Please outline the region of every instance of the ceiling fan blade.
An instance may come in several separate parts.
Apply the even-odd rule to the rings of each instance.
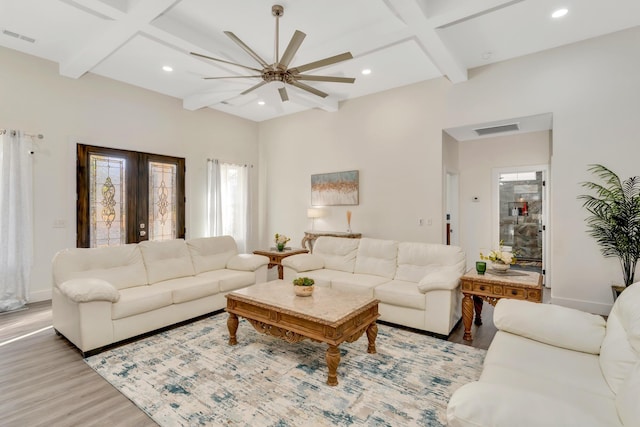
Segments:
[[[350,52],[346,52],[344,53],[306,64],[293,68],[289,71],[293,74],[297,74],[314,69],[329,65],[343,61],[354,58]]]
[[[290,84],[320,97],[325,98],[329,95],[327,93],[323,92],[305,84],[301,83],[297,81],[292,81],[288,83]]]
[[[261,82],[257,84],[242,92],[241,91],[241,95],[244,95],[266,84],[268,82],[264,81],[261,81]]]
[[[246,66],[228,61],[216,58],[201,54],[193,52],[190,52],[190,54],[196,56],[211,60],[228,64],[240,67],[254,71],[259,72],[263,71],[262,70]]]
[[[269,64],[268,64],[256,53],[243,42],[233,33],[229,31],[224,31],[225,34],[230,38],[244,50],[261,65],[265,68],[271,68]]]
[[[283,87],[278,89],[282,102],[285,102],[289,100],[289,98],[287,93],[286,88]]]
[[[291,61],[297,52],[304,39],[306,36],[306,34],[300,31],[296,30],[289,43],[282,57],[278,63],[276,67],[283,69],[287,69]]]
[[[215,79],[225,79],[244,78],[260,78],[263,76],[259,75],[252,75],[248,76],[232,76],[212,77],[204,77],[202,78],[206,80]]]
[[[352,83],[355,83],[355,78],[339,77],[327,76],[305,75],[294,75],[293,77],[297,80],[317,81],[324,82]]]

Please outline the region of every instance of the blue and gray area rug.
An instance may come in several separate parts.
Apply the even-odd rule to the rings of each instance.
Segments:
[[[225,426],[437,426],[446,425],[446,406],[450,396],[457,388],[479,377],[486,351],[468,347],[381,324],[376,342],[378,354],[368,354],[366,334],[354,343],[342,343],[337,387],[326,385],[327,371],[325,360],[326,345],[306,340],[299,343],[290,343],[257,333],[249,323],[241,319],[238,331],[238,346],[228,346],[227,314],[223,313],[190,324],[166,331],[87,358],[85,362],[162,426],[194,426],[198,425]]]

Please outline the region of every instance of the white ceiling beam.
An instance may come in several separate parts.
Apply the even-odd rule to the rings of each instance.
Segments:
[[[441,14],[433,16],[428,19],[430,26],[436,29],[440,29],[478,17],[523,1],[525,0],[475,0],[464,4],[457,2],[453,2],[458,6]]]
[[[140,0],[125,14],[111,24],[107,30],[97,38],[88,42],[73,58],[60,63],[60,74],[72,78],[78,78],[92,69],[144,28],[154,19],[165,11],[179,0]],[[83,7],[96,6],[94,2],[85,0],[81,3]]]
[[[240,93],[237,89],[233,91],[213,92],[196,94],[183,98],[183,108],[192,111],[198,110],[198,109],[217,104],[221,102],[236,96]]]
[[[468,80],[468,76],[466,68],[461,65],[451,52],[445,45],[435,29],[424,14],[424,12],[416,0],[387,0],[387,3],[397,15],[416,35],[418,43],[440,71],[444,75],[453,83],[463,82]]]
[[[287,85],[286,88],[291,102],[308,107],[321,109],[328,112],[337,112],[339,108],[338,100],[330,96],[323,98],[307,93],[293,86]]]

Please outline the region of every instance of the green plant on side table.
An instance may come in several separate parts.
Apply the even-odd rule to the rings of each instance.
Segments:
[[[301,277],[293,280],[294,291],[297,296],[311,296],[313,292],[314,288],[314,280],[310,278],[306,277]]]
[[[622,267],[624,286],[613,286],[614,299],[628,286],[634,283],[635,270],[640,257],[640,176],[634,176],[622,181],[614,172],[602,165],[594,164],[587,169],[600,179],[602,183],[590,182],[584,182],[581,186],[596,193],[578,196],[583,202],[583,206],[590,214],[586,219],[590,235],[596,240],[604,256],[618,258]]]

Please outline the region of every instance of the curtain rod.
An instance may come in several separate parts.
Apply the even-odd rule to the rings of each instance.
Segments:
[[[207,158],[207,162],[208,161],[223,163],[232,164],[234,165],[248,167],[252,168],[254,167],[253,164],[243,164],[221,160],[219,159]]]
[[[43,139],[44,138],[43,134],[36,134],[26,133],[25,131],[24,135],[33,138]],[[11,131],[4,129],[0,129],[0,135],[3,135],[8,133],[9,132],[10,132],[12,136],[15,136],[16,135],[16,131],[15,130],[11,130]]]

